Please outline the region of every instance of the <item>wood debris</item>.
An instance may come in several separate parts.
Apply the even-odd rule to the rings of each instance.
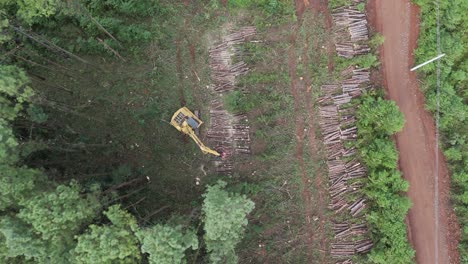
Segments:
[[[223,39],[220,43],[214,45],[209,51],[209,63],[211,70],[211,77],[213,84],[213,89],[218,92],[227,92],[236,89],[235,84],[235,78],[248,72],[248,68],[245,62],[241,61],[233,63],[232,57],[240,57],[240,50],[235,46],[243,43],[250,37],[256,34],[256,31],[254,27],[243,27],[237,31],[226,36]]]
[[[354,241],[340,242],[332,243],[331,246],[331,253],[332,257],[338,258],[343,257],[350,257],[358,253],[365,253],[369,252],[373,245],[373,244],[372,240],[368,239],[364,239],[362,240]]]
[[[336,264],[353,264],[353,263],[349,258],[348,260],[340,261],[341,262],[336,262]]]

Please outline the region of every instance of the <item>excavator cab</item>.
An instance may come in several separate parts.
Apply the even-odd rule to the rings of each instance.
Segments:
[[[174,127],[181,132],[190,136],[200,148],[204,154],[211,154],[216,156],[220,156],[220,153],[209,148],[205,146],[195,133],[203,123],[199,118],[186,107],[182,107],[174,113],[171,119],[170,124]]]

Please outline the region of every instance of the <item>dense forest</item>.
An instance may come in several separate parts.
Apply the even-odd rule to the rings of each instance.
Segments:
[[[168,73],[173,69],[165,62],[173,59],[170,55],[173,36],[170,27],[176,27],[179,22],[174,16],[183,6],[163,4],[156,1],[4,1],[0,2],[1,52],[0,77],[0,188],[2,192],[0,203],[0,258],[2,263],[181,263],[185,258],[193,262],[234,263],[237,257],[233,250],[240,241],[247,222],[245,217],[255,206],[245,196],[225,190],[226,183],[215,179],[197,188],[189,169],[180,169],[180,165],[168,164],[168,160],[194,162],[193,158],[199,162],[202,158],[185,153],[161,137],[163,133],[171,135],[173,140],[181,141],[164,122],[179,104],[175,95],[159,92],[169,89],[176,78]],[[140,63],[149,57],[151,63]],[[153,85],[158,86],[152,91],[148,90]]]

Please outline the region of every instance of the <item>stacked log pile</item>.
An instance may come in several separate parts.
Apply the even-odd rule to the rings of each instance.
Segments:
[[[370,76],[370,69],[359,69],[351,66],[341,72],[341,80],[339,84],[322,86],[321,91],[323,96],[318,99],[319,106],[320,126],[326,151],[329,180],[329,191],[331,198],[329,207],[336,214],[341,214],[341,219],[348,219],[340,223],[333,223],[332,228],[335,240],[330,244],[331,256],[335,258],[347,258],[335,264],[352,264],[351,260],[347,259],[355,254],[366,253],[370,251],[373,245],[372,240],[368,239],[368,229],[362,214],[366,207],[366,199],[359,190],[364,186],[361,179],[367,176],[366,168],[358,160],[355,147],[345,147],[345,142],[351,142],[357,140],[357,133],[355,109],[351,104],[352,99],[360,96],[363,91],[369,88]],[[350,0],[352,6],[336,8],[332,13],[337,56],[348,58],[366,54],[370,51],[368,44],[369,35],[366,16],[363,12],[359,11],[357,5],[364,0]]]
[[[348,260],[340,261],[341,262],[336,262],[336,264],[353,264],[353,263],[349,258]]]
[[[222,100],[213,100],[211,104],[209,128],[207,134],[210,144],[217,152],[222,152],[223,158],[215,161],[216,171],[222,174],[231,175],[234,167],[234,155],[251,154],[250,143],[250,127],[248,124],[248,117],[244,114],[232,114],[227,111],[224,106]],[[241,61],[233,62],[233,58],[240,58],[240,50],[235,46],[243,43],[250,37],[256,34],[255,27],[243,27],[237,31],[223,37],[221,41],[213,46],[209,51],[209,63],[211,71],[212,86],[217,95],[222,96],[223,93],[236,89],[236,77],[247,73],[248,68],[245,62]]]
[[[336,240],[331,244],[331,256],[336,258],[349,257],[355,254],[368,252],[372,247],[372,241],[367,239],[355,241],[357,236],[365,239],[368,230],[361,214],[366,207],[366,198],[360,196],[359,191],[363,185],[358,179],[366,176],[366,170],[356,157],[356,151],[354,147],[346,148],[344,143],[357,140],[357,132],[355,110],[350,103],[352,99],[360,95],[367,88],[367,84],[370,80],[370,74],[368,69],[358,69],[351,67],[344,70],[341,75],[344,80],[336,85],[322,85],[321,90],[323,96],[318,99],[319,105],[319,123],[326,151],[329,182],[329,192],[331,197],[329,208],[336,214],[345,214],[352,219],[352,223],[334,223],[333,228]]]
[[[338,56],[347,58],[351,58],[357,55],[362,55],[368,53],[370,49],[366,42],[368,39],[367,19],[365,14],[357,9],[355,5],[350,7],[341,7],[333,10],[332,17],[335,24],[335,45]],[[355,1],[357,4],[359,1]]]
[[[365,253],[369,252],[373,245],[373,242],[369,239],[362,239],[364,240],[352,241],[340,242],[332,243],[331,246],[331,251],[332,256],[337,257],[349,257],[357,253]]]
[[[211,70],[211,77],[214,90],[218,92],[227,92],[235,89],[235,79],[236,77],[247,73],[248,68],[245,62],[241,61],[234,63],[232,61],[232,57],[240,57],[240,50],[234,46],[245,42],[250,37],[256,34],[255,27],[243,27],[237,31],[226,36],[225,36],[221,42],[215,45],[209,51],[209,63]]]
[[[368,232],[368,230],[365,224],[360,224],[340,223],[337,223],[333,224],[332,229],[335,235],[335,238],[339,239],[346,238],[350,236],[355,235],[364,234]]]

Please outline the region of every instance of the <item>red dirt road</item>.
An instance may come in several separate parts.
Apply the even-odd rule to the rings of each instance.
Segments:
[[[413,64],[413,51],[416,46],[419,22],[417,17],[419,10],[407,0],[370,0],[369,5],[370,22],[385,38],[380,57],[385,88],[389,98],[395,101],[405,117],[406,122],[402,131],[396,135],[396,142],[400,155],[399,166],[410,185],[408,195],[413,205],[409,212],[407,219],[409,237],[416,252],[416,261],[421,264],[444,263],[457,263],[456,239],[449,236],[449,218],[453,213],[448,203],[449,178],[443,155],[439,152],[440,162],[438,175],[439,179],[439,223],[436,225],[434,187],[436,175],[435,160],[435,126],[431,115],[424,110],[424,97],[418,87],[416,75],[408,70]]]

